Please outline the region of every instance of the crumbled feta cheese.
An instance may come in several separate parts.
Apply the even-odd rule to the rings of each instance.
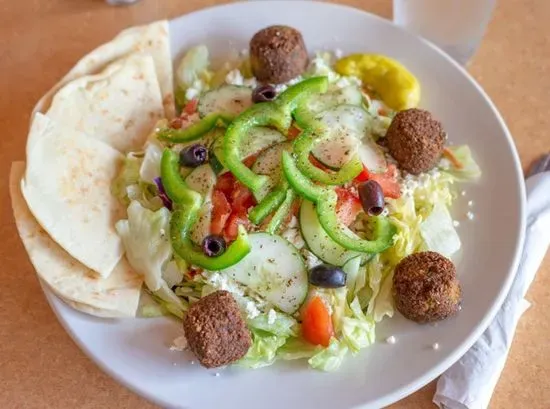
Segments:
[[[469,207],[473,206],[473,202],[471,199],[469,202],[468,200],[468,205]]]
[[[474,219],[474,215],[473,212],[469,211],[466,213],[466,217],[470,220],[473,220]]]
[[[200,93],[200,91],[195,88],[189,87],[191,88],[187,88],[185,95],[186,100],[191,100],[197,97]]]
[[[177,366],[177,363],[175,362],[173,362],[173,366]]]
[[[216,377],[219,377],[220,375],[221,374],[217,372],[213,375]]]
[[[461,196],[465,196],[466,195],[466,191],[464,190],[461,191]]]
[[[435,342],[437,343],[434,343],[433,342],[432,347],[434,350],[438,350],[440,346],[439,343]]]
[[[164,237],[166,233],[165,234],[165,230],[161,228],[159,231],[161,237]]]
[[[213,287],[218,290],[225,290],[236,295],[244,296],[244,292],[242,288],[227,276],[219,273],[212,273],[207,279],[208,283]]]
[[[239,69],[234,69],[230,71],[229,71],[225,78],[225,81],[227,84],[241,86],[243,85],[244,78]]]
[[[269,325],[273,325],[275,323],[277,316],[277,315],[275,311],[276,310],[270,309],[268,313],[268,323]]]
[[[305,258],[305,263],[307,268],[310,269],[320,264],[322,264],[321,260],[314,254],[308,250],[304,249],[302,249],[302,254]]]
[[[195,365],[195,361],[193,360],[191,360],[190,363],[191,365]]]
[[[458,227],[460,224],[460,222],[456,220],[453,221],[453,226],[456,227]]]
[[[290,86],[294,85],[302,81],[302,77],[300,76],[299,76],[292,79],[287,82],[282,84],[278,84],[274,86],[275,89],[277,93],[280,93],[284,91]]]
[[[187,340],[185,336],[186,335],[182,335],[173,340],[172,346],[170,346],[170,350],[173,351],[182,351],[188,348],[188,344]]]
[[[380,216],[383,217],[387,217],[389,214],[389,210],[386,206],[381,213]]]
[[[261,312],[260,311],[257,307],[255,303],[252,301],[247,301],[245,309],[246,309],[247,317],[250,319],[252,319],[260,315]]]
[[[296,217],[296,216],[293,215],[291,218],[290,222],[288,223],[288,227],[290,228],[294,228],[298,226],[298,221]]]
[[[281,233],[281,236],[284,238],[292,244],[298,249],[300,249],[304,247],[305,243],[303,239],[299,229],[296,227],[290,228],[290,227]]]
[[[251,77],[253,78],[244,79],[243,81],[243,85],[247,87],[254,88],[258,87],[257,86],[257,81],[255,77]]]
[[[392,336],[387,337],[386,339],[386,343],[391,344],[395,344],[397,340],[396,341],[396,337],[392,335]]]
[[[334,50],[334,56],[338,59],[342,58],[343,54],[343,51],[340,49],[338,48]]]

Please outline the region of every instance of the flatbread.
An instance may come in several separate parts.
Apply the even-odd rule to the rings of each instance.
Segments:
[[[80,60],[59,83],[52,88],[38,103],[35,110],[43,113],[47,111],[56,92],[63,86],[69,82],[86,75],[96,74],[100,72],[109,64],[123,57],[133,54],[148,54],[154,59],[156,73],[161,92],[165,115],[169,120],[175,116],[175,109],[173,89],[173,75],[168,23],[165,19],[146,25],[134,27],[124,30],[108,43],[101,45]]]
[[[154,126],[164,115],[161,95],[156,75],[154,61],[150,55],[136,54],[116,61],[109,65],[100,74],[84,76],[68,83],[56,93],[46,114],[53,122],[63,124],[64,127],[77,130],[107,143],[117,150],[124,152],[141,149]]]
[[[80,263],[55,242],[51,238],[41,227],[30,212],[20,191],[20,182],[25,170],[25,162],[13,162],[10,174],[10,192],[15,220],[20,236],[39,277],[61,298],[72,307],[88,314],[103,317],[130,317],[135,316],[138,305],[142,283],[141,278],[133,272],[125,258],[120,261],[108,278],[102,278],[96,273]]]
[[[111,182],[117,174],[123,157],[119,152],[108,145],[83,133],[68,129],[57,124],[44,115],[37,113],[31,126],[27,144],[27,164],[25,176],[21,181],[21,190],[32,214],[51,237],[56,242],[77,260],[103,277],[107,277],[123,256],[123,248],[121,240],[115,230],[114,225],[119,219],[124,218],[125,209],[110,192]]]

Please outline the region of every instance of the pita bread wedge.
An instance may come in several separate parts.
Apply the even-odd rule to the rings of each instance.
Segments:
[[[130,28],[121,32],[111,41],[98,47],[80,60],[59,83],[52,88],[38,103],[35,110],[43,113],[47,111],[55,94],[61,87],[69,82],[86,75],[96,74],[100,72],[109,64],[123,57],[133,54],[143,54],[150,55],[154,60],[156,74],[161,92],[165,115],[169,119],[173,118],[175,114],[173,87],[173,75],[168,22],[164,20],[145,25]]]
[[[108,144],[122,152],[141,149],[151,131],[159,119],[163,118],[164,113],[160,91],[156,76],[154,61],[150,55],[136,54],[116,61],[106,67],[100,74],[84,76],[68,83],[56,93],[46,115],[54,122],[59,123],[68,128],[83,132]]]
[[[54,122],[44,115],[37,113],[32,124],[27,143],[27,163],[25,175],[21,182],[21,190],[31,212],[50,237],[81,263],[105,277],[109,275],[123,255],[122,243],[114,228],[115,222],[124,217],[124,208],[110,192],[111,182],[116,175],[122,160],[122,154],[108,145],[85,134],[65,128]]]
[[[88,314],[103,317],[130,317],[135,316],[138,305],[142,280],[132,271],[125,258],[120,261],[108,278],[103,278],[77,261],[54,241],[50,237],[41,227],[30,212],[20,190],[20,182],[25,170],[25,163],[16,161],[12,166],[10,174],[10,192],[14,214],[18,231],[32,263],[38,275],[53,292],[74,308]]]

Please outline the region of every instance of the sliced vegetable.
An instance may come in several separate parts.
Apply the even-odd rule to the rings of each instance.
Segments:
[[[328,347],[331,339],[334,333],[333,329],[331,316],[321,297],[315,296],[307,304],[302,313],[302,334],[305,340],[312,344]]]
[[[259,204],[250,211],[249,216],[250,221],[255,224],[260,224],[264,219],[278,208],[282,204],[285,199],[286,195],[286,191],[283,189],[276,189],[268,194]]]
[[[300,208],[299,221],[302,235],[310,251],[323,261],[338,266],[342,266],[352,259],[360,257],[362,253],[348,250],[341,246],[329,237],[320,224],[313,203],[307,200],[303,200]]]
[[[347,249],[368,253],[378,253],[390,247],[393,243],[393,236],[395,232],[395,228],[388,219],[377,216],[372,218],[373,232],[374,240],[365,240],[360,238],[348,228],[338,221],[336,214],[337,196],[334,190],[315,185],[298,170],[294,161],[288,153],[284,151],[283,156],[283,171],[290,185],[301,195],[307,199],[313,201],[316,205],[316,211],[321,225],[327,234],[335,241]]]
[[[338,288],[346,286],[346,273],[341,269],[335,266],[327,264],[321,264],[312,268],[309,272],[309,281],[312,285],[323,288]]]
[[[323,77],[317,77],[301,82],[289,88],[278,97],[275,101],[256,104],[239,116],[229,127],[224,138],[224,151],[226,164],[232,173],[256,195],[262,191],[262,187],[269,181],[265,175],[258,175],[242,164],[242,143],[246,134],[251,128],[259,126],[273,126],[284,134],[291,125],[291,114],[300,100],[315,92],[325,92],[327,87],[327,80]]]
[[[303,302],[307,294],[308,286],[307,272],[302,259],[296,248],[282,237],[265,233],[254,233],[249,235],[251,250],[250,254],[239,263],[222,271],[222,274],[226,274],[266,299],[270,303],[274,305],[282,311],[288,314],[294,313]]]
[[[318,143],[309,132],[302,132],[300,136],[294,141],[294,151],[297,157],[297,164],[299,169],[310,178],[316,181],[327,184],[336,185],[340,185],[348,182],[355,178],[362,168],[359,158],[356,156],[347,161],[338,171],[334,172],[323,170],[313,164],[310,159],[310,154],[317,144],[322,144],[326,147],[324,143]]]
[[[252,105],[252,92],[250,88],[241,86],[231,85],[223,85],[223,86],[207,92],[200,97],[198,107],[198,111],[201,117],[204,117],[210,114],[222,114],[228,117],[236,117]]]
[[[224,253],[226,247],[226,243],[223,237],[218,235],[209,235],[203,239],[201,246],[204,254],[209,257],[215,257],[219,256]]]
[[[368,180],[370,181],[363,182],[358,185],[358,191],[361,203],[363,209],[368,215],[372,215],[376,216],[382,213],[385,204],[383,192],[381,186],[377,182],[373,180]]]
[[[202,137],[210,131],[214,129],[219,123],[226,124],[231,122],[232,117],[216,113],[213,113],[206,116],[197,122],[183,129],[164,128],[159,130],[157,133],[157,137],[161,140],[171,143],[182,143],[196,140]]]
[[[381,95],[383,101],[391,108],[395,110],[402,110],[416,107],[420,99],[420,86],[418,81],[411,72],[406,69],[402,64],[397,61],[386,56],[374,54],[353,54],[337,61],[335,65],[335,70],[342,75],[355,76],[361,78],[364,84],[372,87],[377,93]]]
[[[222,191],[216,189],[213,193],[212,198],[212,215],[210,229],[210,233],[213,234],[222,235],[227,221],[231,213],[231,207],[226,197]]]
[[[292,205],[294,200],[296,196],[295,192],[291,189],[287,189],[284,200],[274,214],[269,223],[266,229],[267,232],[272,234],[276,233],[279,227],[282,223],[287,217],[291,210]]]
[[[336,212],[338,220],[344,225],[349,226],[357,217],[357,216],[363,209],[360,199],[356,195],[356,194],[347,189],[339,187],[336,187],[335,190],[337,197]]]
[[[200,144],[195,144],[183,148],[180,152],[180,165],[195,168],[201,165],[207,161],[208,155],[208,150],[204,145]]]
[[[162,156],[161,163],[161,176],[163,185],[167,195],[176,205],[183,205],[199,203],[200,204],[202,200],[200,194],[190,189],[181,177],[180,172],[179,157],[177,153],[169,149],[165,149]]]
[[[185,179],[187,186],[191,189],[197,192],[204,197],[208,197],[211,195],[215,185],[216,185],[216,176],[214,172],[209,164],[204,164],[195,168]]]

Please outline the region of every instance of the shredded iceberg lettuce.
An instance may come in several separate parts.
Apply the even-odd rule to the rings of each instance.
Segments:
[[[481,170],[473,158],[470,148],[466,145],[459,146],[450,146],[447,148],[454,156],[461,165],[462,166],[458,168],[444,159],[440,167],[443,173],[446,173],[452,176],[459,181],[472,181],[478,179],[481,175]]]
[[[339,341],[335,338],[333,338],[328,347],[319,351],[308,360],[309,365],[313,368],[328,372],[332,372],[337,370],[348,353],[349,351],[348,343]]]

